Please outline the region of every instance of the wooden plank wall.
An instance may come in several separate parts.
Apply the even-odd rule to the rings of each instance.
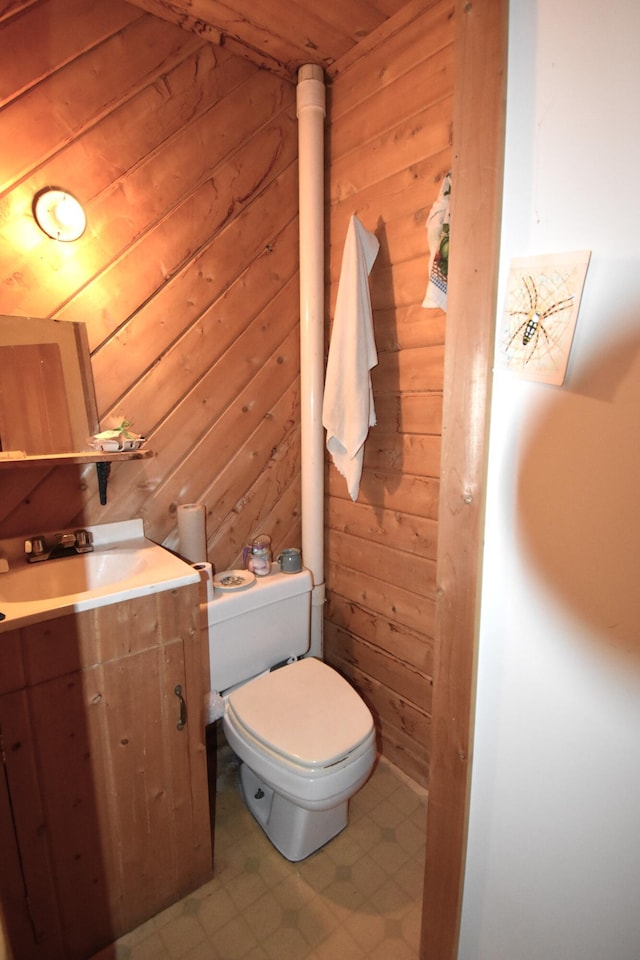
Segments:
[[[125,414],[155,452],[153,459],[114,466],[107,507],[100,507],[94,467],[5,469],[0,475],[0,537],[141,516],[151,538],[177,548],[176,507],[180,502],[206,502],[209,559],[220,569],[236,564],[248,535],[267,530],[278,545],[299,545],[299,376],[297,245],[297,141],[294,86],[205,41],[120,0],[0,0],[0,239],[0,313],[84,320],[88,327],[100,417]],[[332,68],[328,96],[328,303],[332,311],[348,217],[355,212],[382,243],[371,280],[379,363],[373,376],[378,422],[368,438],[360,497],[353,505],[335,468],[328,468],[326,655],[357,684],[378,718],[383,752],[420,783],[428,783],[444,315],[421,307],[427,272],[426,215],[451,164],[452,4],[443,0],[414,1]],[[45,183],[62,183],[84,202],[90,226],[81,241],[64,247],[41,236],[31,219],[31,197]]]
[[[354,213],[380,240],[380,250],[369,279],[379,362],[372,375],[377,421],[366,442],[363,474],[357,503],[350,501],[344,481],[331,463],[327,483],[327,609],[325,625],[325,658],[348,676],[362,693],[377,717],[383,753],[418,782],[428,784],[434,622],[444,340],[444,314],[423,308],[429,260],[425,221],[445,173],[450,170],[453,78],[453,4],[447,0],[411,4],[369,40],[365,56],[361,48],[336,65],[329,93],[329,313],[334,307],[348,218]]]
[[[221,569],[237,562],[244,539],[259,531],[271,532],[275,545],[299,545],[299,379],[297,247],[297,138],[294,86],[192,34],[119,0],[0,0],[0,313],[82,320],[87,324],[100,418],[124,414],[156,453],[153,459],[113,467],[107,507],[99,506],[95,467],[23,468],[0,474],[0,537],[142,516],[150,538],[177,547],[176,505],[197,500],[206,504],[209,558]],[[31,216],[32,195],[45,184],[61,184],[80,198],[89,216],[86,234],[74,244],[62,245],[41,235]]]

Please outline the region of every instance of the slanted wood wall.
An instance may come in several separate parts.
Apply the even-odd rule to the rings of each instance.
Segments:
[[[331,463],[327,473],[327,607],[325,629],[325,657],[354,682],[377,716],[383,753],[420,783],[428,784],[434,627],[444,341],[444,313],[423,307],[429,259],[425,222],[444,175],[450,170],[453,79],[453,6],[446,0],[410,5],[370,39],[367,50],[358,49],[336,65],[329,91],[328,159],[330,172],[328,289],[329,315],[335,303],[343,247],[349,218],[354,213],[380,241],[380,250],[369,279],[379,362],[372,374],[377,420],[366,441],[363,474],[357,503],[350,500],[344,480]]]
[[[16,0],[0,6],[0,205],[0,313],[81,320],[87,324],[100,418],[124,414],[155,452],[153,459],[113,467],[106,507],[99,504],[95,467],[25,468],[1,473],[0,536],[19,535],[141,516],[149,537],[176,547],[176,506],[183,501],[206,503],[209,558],[222,569],[238,561],[245,538],[263,530],[273,533],[275,546],[299,542],[299,379],[297,241],[297,136],[295,87],[193,34],[119,0]],[[50,183],[63,185],[83,202],[89,219],[86,234],[74,244],[61,245],[39,233],[30,213],[34,192]]]

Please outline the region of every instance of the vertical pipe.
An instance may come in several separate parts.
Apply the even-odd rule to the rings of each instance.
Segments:
[[[297,91],[299,196],[300,355],[301,379],[301,456],[302,516],[302,549],[305,564],[312,574],[313,579],[310,654],[321,658],[323,649],[324,563],[324,439],[322,423],[324,364],[324,141],[325,89],[322,67],[308,63],[299,69]]]

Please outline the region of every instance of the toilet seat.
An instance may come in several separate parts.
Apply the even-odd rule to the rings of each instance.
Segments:
[[[227,703],[227,719],[240,735],[245,732],[270,752],[302,768],[308,775],[336,765],[361,752],[359,747],[369,747],[374,730],[373,719],[369,710],[353,688],[332,668],[316,658],[305,658],[257,678],[238,688],[229,695]]]

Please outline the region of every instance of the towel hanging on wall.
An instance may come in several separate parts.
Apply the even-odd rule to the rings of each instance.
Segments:
[[[349,494],[354,502],[357,498],[362,470],[365,439],[369,429],[376,421],[370,371],[378,362],[373,330],[373,325],[368,278],[379,249],[379,242],[354,215],[350,220],[344,248],[326,374],[322,420],[327,432],[326,445],[338,470],[346,479]]]
[[[451,182],[451,175],[447,174],[443,179],[438,197],[432,206],[426,222],[426,226],[430,251],[429,276],[426,294],[421,306],[429,308],[439,307],[446,311],[447,299],[449,244],[450,214]]]

